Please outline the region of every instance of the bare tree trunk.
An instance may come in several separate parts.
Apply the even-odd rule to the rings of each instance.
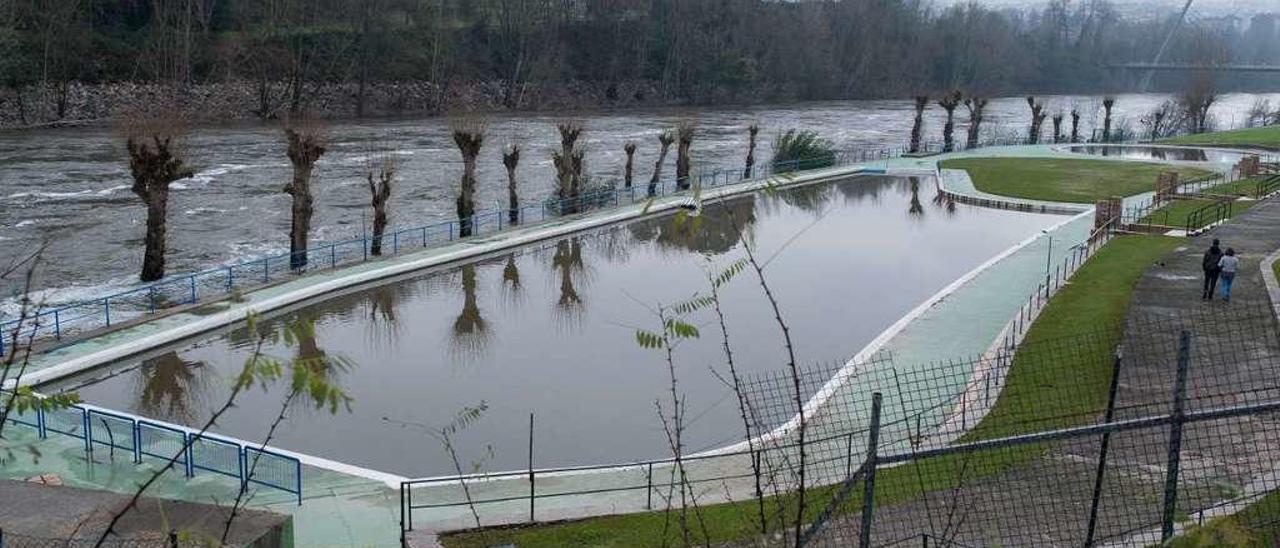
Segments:
[[[634,163],[634,157],[637,147],[637,145],[633,142],[628,142],[624,144],[624,151],[626,155],[626,161],[624,169],[624,188],[631,189],[633,185]]]
[[[1038,144],[1041,132],[1042,123],[1046,115],[1043,112],[1044,104],[1036,101],[1033,96],[1027,96],[1026,100],[1030,109],[1032,114],[1031,123],[1029,128],[1028,143],[1033,145]]]
[[[454,123],[453,136],[454,140],[463,158],[464,169],[460,183],[460,191],[456,204],[457,215],[459,220],[459,237],[470,237],[473,233],[475,208],[474,203],[474,197],[476,189],[476,180],[475,175],[477,159],[484,141],[485,131],[485,123],[478,121],[462,121]]]
[[[167,199],[170,185],[173,181],[193,177],[194,170],[186,166],[177,149],[178,145],[176,140],[179,130],[173,121],[157,120],[140,120],[129,132],[126,144],[130,160],[130,169],[134,182],[131,190],[147,205],[147,214],[144,257],[140,277],[140,281],[149,282],[163,278],[165,271]]]
[[[929,97],[925,95],[915,96],[915,115],[910,139],[909,152],[914,153],[919,152],[923,128],[923,111],[927,108]]]
[[[1112,112],[1116,99],[1112,97],[1106,97],[1103,101],[1104,112],[1105,110],[1103,133],[1102,138],[1103,142],[1110,142],[1111,138]]]
[[[514,225],[519,224],[519,201],[517,193],[517,186],[516,171],[520,158],[521,149],[519,145],[515,143],[510,143],[503,152],[503,163],[507,173],[508,179],[508,218],[509,224]]]
[[[1070,114],[1071,116],[1071,137],[1070,142],[1075,143],[1079,143],[1079,122],[1081,116],[1077,109],[1073,109]]]
[[[388,210],[387,205],[392,189],[392,182],[394,178],[394,166],[388,156],[377,174],[376,183],[374,170],[370,169],[367,175],[368,188],[371,194],[371,205],[374,211],[372,240],[370,246],[370,253],[375,256],[380,256],[382,252],[383,237],[388,221]]]
[[[1062,142],[1063,136],[1061,129],[1064,118],[1063,114],[1059,112],[1052,117],[1053,129],[1053,142],[1058,143]]]
[[[988,102],[986,98],[972,97],[970,99],[966,99],[964,103],[969,112],[969,125],[967,130],[966,149],[973,149],[979,147],[980,130],[981,124],[984,120],[984,112]]]
[[[944,142],[943,153],[954,151],[954,111],[962,103],[962,94],[959,90],[954,90],[937,102],[943,108],[946,113],[946,119],[943,132]]]
[[[755,162],[755,152],[757,144],[757,137],[759,130],[758,124],[753,124],[748,127],[749,137],[748,150],[746,158],[743,179],[750,179],[753,175],[753,169]]]
[[[283,191],[292,196],[292,215],[290,235],[290,265],[292,269],[301,269],[306,267],[308,260],[307,255],[309,232],[313,210],[313,198],[310,187],[311,178],[315,162],[326,152],[323,132],[318,126],[309,123],[285,128],[285,134],[288,144],[287,153],[293,168],[292,181],[284,187]]]
[[[696,127],[691,121],[682,121],[677,128],[678,143],[677,148],[677,188],[681,190],[687,190],[691,185],[689,180],[691,168],[690,149],[695,132]]]
[[[671,131],[667,130],[661,133],[658,137],[661,146],[659,156],[656,162],[654,171],[649,183],[648,190],[649,196],[655,196],[657,192],[657,187],[660,181],[662,171],[670,146],[675,140],[674,134]]]
[[[577,121],[565,121],[557,124],[557,129],[561,137],[561,149],[553,153],[553,163],[557,170],[558,190],[558,196],[561,201],[561,213],[573,213],[578,211],[578,204],[581,176],[581,162],[584,153],[576,146],[577,141],[583,132],[583,126]]]

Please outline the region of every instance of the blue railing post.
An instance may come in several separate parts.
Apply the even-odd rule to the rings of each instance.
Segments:
[[[227,292],[229,293],[233,290],[234,284],[234,274],[232,266],[227,266]]]
[[[330,244],[331,258],[331,268],[336,268],[336,244]]]
[[[61,340],[60,325],[60,314],[58,309],[54,309],[54,314],[55,340]]]
[[[190,302],[195,304],[197,297],[197,291],[195,277],[194,275],[189,277],[190,285]]]
[[[302,469],[300,460],[294,459],[295,469],[295,483],[298,503],[301,507],[303,501],[302,490]]]
[[[425,226],[421,228],[422,234],[423,248],[427,247],[428,240],[427,237],[427,229]]]
[[[270,256],[263,257],[263,282],[264,284],[269,282],[269,262]]]
[[[153,285],[148,287],[149,312],[154,315],[156,312],[156,305],[155,286]]]
[[[393,234],[393,254],[398,254],[398,241],[399,231],[395,231]]]
[[[111,324],[110,305],[110,297],[108,297],[103,299],[105,323],[108,328]]]

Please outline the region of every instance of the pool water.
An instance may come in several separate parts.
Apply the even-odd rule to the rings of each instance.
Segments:
[[[299,401],[271,444],[369,468],[412,476],[451,474],[456,470],[437,433],[464,409],[484,406],[484,413],[452,438],[464,471],[518,469],[527,467],[531,413],[535,467],[624,462],[671,454],[655,404],[660,400],[669,414],[669,375],[663,352],[638,347],[636,329],[658,329],[657,308],[708,291],[708,275],[743,257],[744,240],[754,247],[794,340],[799,360],[810,365],[844,362],[904,314],[959,277],[1010,246],[1062,220],[1059,216],[984,209],[940,201],[932,178],[861,177],[745,196],[706,206],[699,217],[676,222],[671,215],[641,220],[424,272],[302,306],[264,322],[262,329],[277,329],[299,315],[315,320],[316,333],[295,348],[269,347],[267,353],[281,357],[341,356],[351,365],[329,372],[353,399],[350,410],[332,414]],[[130,362],[109,366],[44,389],[76,389],[87,402],[196,426],[227,396],[230,382],[252,350],[242,327],[185,342]],[[701,338],[683,342],[674,350],[679,389],[685,399],[686,441],[689,451],[716,447],[743,439],[734,396],[718,376],[726,376],[719,326],[707,310],[687,319],[701,331]],[[721,297],[737,368],[744,374],[775,371],[787,365],[780,329],[753,273],[748,270],[723,288]],[[288,389],[284,385],[245,393],[213,430],[247,440],[261,439]]]
[[[1140,145],[1076,145],[1068,148],[1069,152],[1089,155],[1141,160],[1207,162],[1227,164],[1234,164],[1242,157],[1242,153],[1221,150],[1181,147],[1148,146]]]

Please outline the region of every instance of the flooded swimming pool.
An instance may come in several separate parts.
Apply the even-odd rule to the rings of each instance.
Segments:
[[[1206,162],[1232,164],[1238,161],[1244,155],[1240,153],[1221,150],[1196,148],[1135,145],[1076,145],[1067,148],[1069,152],[1080,154],[1118,158],[1144,160],[1171,161]]]
[[[983,209],[938,201],[933,179],[861,177],[743,197],[707,207],[698,223],[675,224],[669,215],[560,239],[387,283],[308,305],[266,323],[274,328],[299,315],[316,320],[316,335],[292,351],[303,357],[325,355],[346,357],[354,365],[331,373],[354,399],[351,411],[332,415],[299,404],[272,445],[394,473],[417,475],[452,474],[454,464],[433,435],[462,409],[485,404],[487,411],[454,439],[465,468],[518,469],[527,465],[529,414],[534,414],[535,466],[558,466],[628,461],[670,454],[654,402],[667,391],[667,368],[660,353],[637,347],[634,330],[657,325],[650,308],[707,290],[706,274],[742,257],[743,243],[735,224],[767,263],[766,273],[794,337],[799,359],[806,364],[841,363],[916,305],[999,252],[1057,222],[1063,217]],[[75,388],[91,403],[185,424],[199,423],[226,395],[230,381],[251,351],[243,331],[233,330],[147,356],[145,360],[106,368],[55,388]],[[687,398],[687,441],[690,450],[713,448],[743,437],[732,394],[711,370],[723,372],[722,348],[713,315],[692,317],[704,338],[681,345],[675,353],[681,390]],[[738,368],[746,373],[778,370],[786,365],[782,339],[757,282],[743,275],[724,289],[722,297]],[[251,440],[262,437],[287,388],[251,391],[217,425],[216,432]],[[285,359],[283,347],[266,350]]]

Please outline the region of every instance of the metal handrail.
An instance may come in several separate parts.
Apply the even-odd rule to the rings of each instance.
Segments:
[[[373,235],[321,244],[301,251],[280,253],[166,278],[105,296],[77,301],[9,320],[0,319],[0,356],[5,355],[12,343],[20,341],[28,345],[50,338],[59,341],[81,322],[99,320],[90,329],[104,328],[119,323],[119,306],[133,304],[129,311],[147,314],[200,302],[211,292],[220,299],[247,285],[255,287],[309,271],[369,261]],[[509,223],[511,208],[501,208],[476,214],[469,218],[391,230],[382,235],[383,256],[398,254],[403,247],[425,248],[436,242],[450,242],[460,239],[463,225],[470,225],[473,236],[492,233],[518,225],[542,221],[571,212],[583,212],[606,205],[619,206],[624,196],[632,203],[682,192],[679,180],[666,180],[651,186],[646,182],[629,186],[602,187],[573,198],[549,198],[539,203],[522,205],[517,210],[517,223]],[[909,147],[904,145],[895,147],[850,147],[837,152],[833,163],[830,156],[755,164],[750,177],[763,179],[778,174],[886,160],[901,156]],[[745,169],[734,167],[694,173],[684,183],[691,187],[714,188],[747,180]],[[1025,138],[998,138],[979,143],[978,147],[1024,144]],[[923,149],[942,150],[942,141],[927,141],[920,144]],[[297,258],[304,258],[305,268],[291,267]],[[955,143],[955,151],[966,150],[962,143]],[[285,271],[273,273],[272,267]]]

